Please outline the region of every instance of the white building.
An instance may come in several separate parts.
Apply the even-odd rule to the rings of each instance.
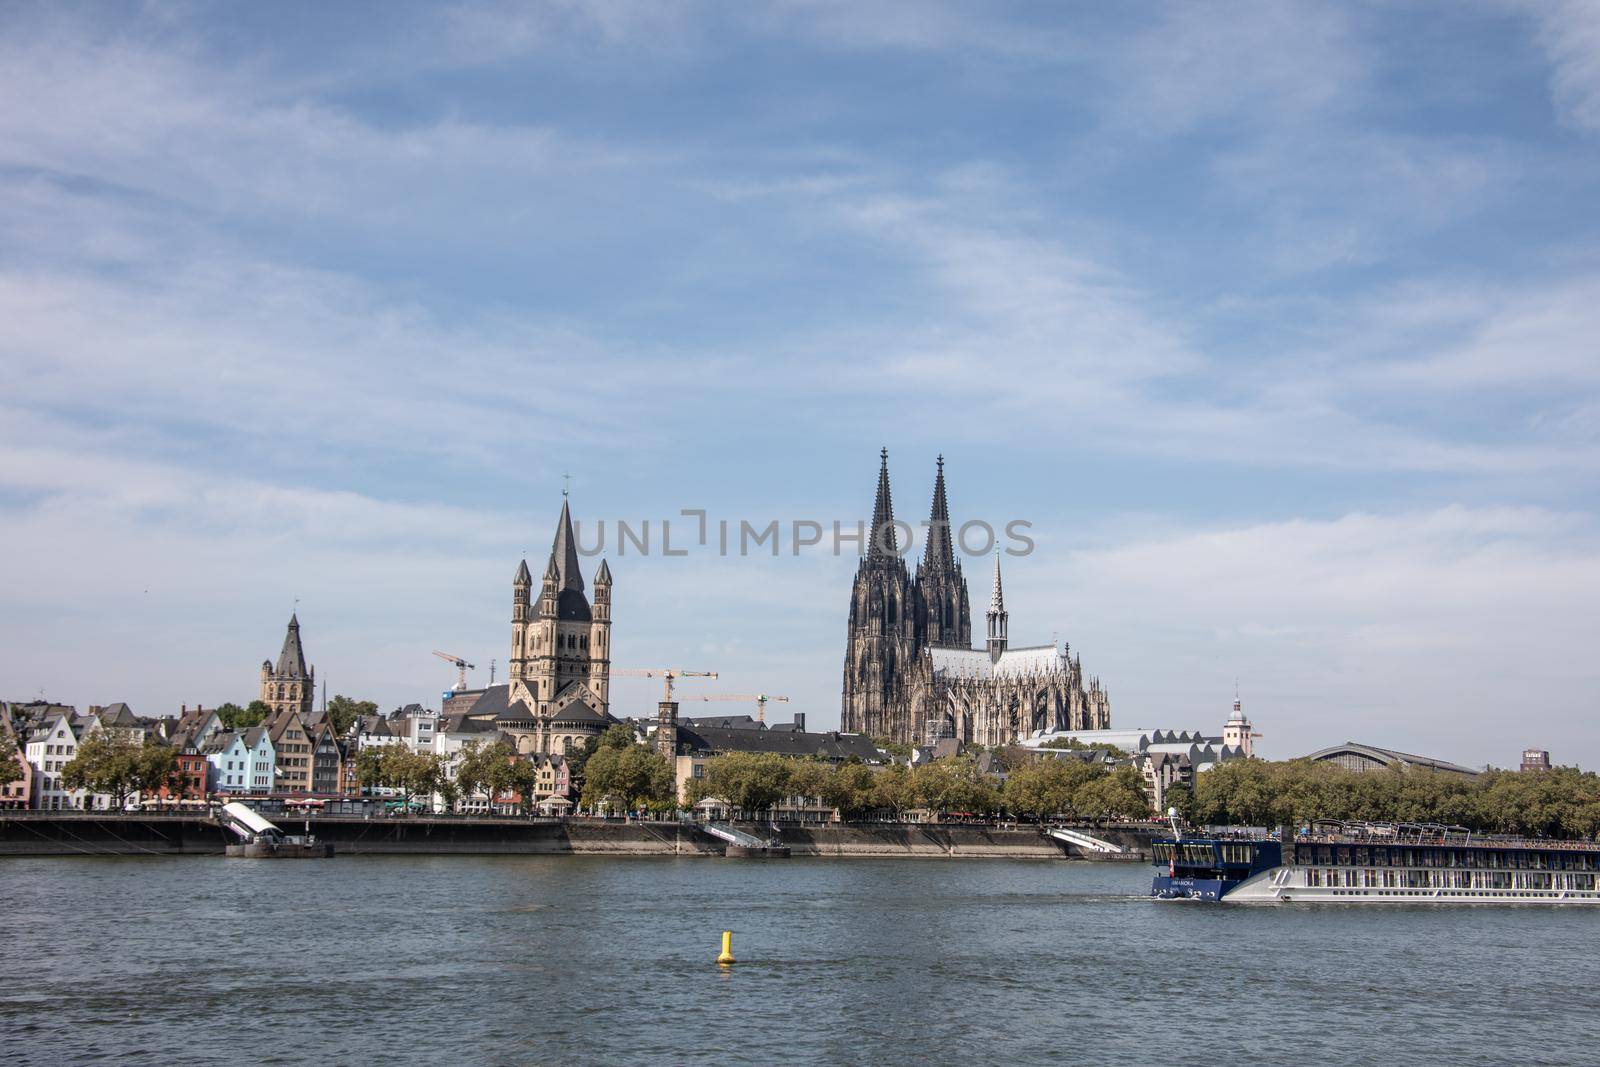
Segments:
[[[1192,784],[1195,776],[1222,762],[1253,757],[1253,740],[1260,737],[1242,711],[1242,703],[1236,698],[1221,735],[1206,735],[1193,730],[1129,729],[1079,731],[1039,731],[1021,743],[1025,748],[1038,749],[1057,739],[1069,739],[1090,748],[1116,748],[1129,754],[1143,777],[1154,809],[1159,812],[1165,809],[1166,790],[1174,784]]]
[[[75,756],[82,740],[96,730],[105,728],[96,717],[88,716],[75,716],[69,707],[49,715],[34,727],[24,748],[24,755],[34,770],[34,793],[30,806],[44,810],[89,810],[110,808],[115,800],[108,794],[92,794],[83,789],[68,789],[61,783],[61,772]]]
[[[276,765],[276,754],[267,730],[261,726],[241,731],[227,730],[214,733],[201,748],[212,768],[213,789],[221,792],[238,793],[268,793],[273,790]]]
[[[75,756],[79,738],[69,711],[53,714],[37,725],[29,735],[23,754],[34,769],[34,791],[31,807],[49,810],[83,808],[87,793],[83,790],[67,790],[60,782],[62,768]]]

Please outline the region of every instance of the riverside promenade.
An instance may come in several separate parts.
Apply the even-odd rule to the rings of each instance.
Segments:
[[[697,824],[674,821],[464,816],[404,816],[317,815],[310,818],[273,816],[289,832],[306,829],[335,846],[335,856],[400,854],[439,855],[547,854],[723,857],[725,845]],[[1093,857],[1043,834],[1037,826],[905,823],[871,823],[836,825],[780,824],[776,830],[764,824],[738,823],[758,835],[775,837],[796,857],[849,858],[927,857],[1061,860]],[[222,855],[230,836],[212,817],[199,813],[11,812],[0,815],[0,856],[147,855]],[[1135,826],[1091,830],[1127,848],[1130,861],[1146,857],[1154,828]]]

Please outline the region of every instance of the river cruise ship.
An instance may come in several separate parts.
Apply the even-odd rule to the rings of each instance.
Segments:
[[[1317,903],[1600,904],[1600,843],[1478,836],[1458,827],[1317,823],[1307,832],[1270,837],[1180,836],[1154,842],[1155,875],[1151,895],[1164,899],[1187,899],[1233,903]]]

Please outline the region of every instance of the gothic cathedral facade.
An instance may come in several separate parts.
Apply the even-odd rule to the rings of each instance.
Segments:
[[[842,729],[909,743],[930,743],[946,737],[988,746],[1009,744],[1044,729],[1104,729],[1110,727],[1110,697],[1097,679],[1085,679],[1079,659],[1065,646],[1011,647],[997,554],[983,649],[972,649],[970,600],[961,564],[955,555],[942,456],[938,461],[926,546],[913,576],[905,564],[895,526],[886,450],[883,450],[867,545],[852,588],[843,676]]]

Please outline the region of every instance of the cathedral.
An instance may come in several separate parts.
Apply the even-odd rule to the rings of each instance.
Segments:
[[[969,596],[960,561],[955,556],[942,457],[938,461],[926,546],[912,576],[898,547],[885,448],[882,454],[869,540],[852,588],[843,677],[842,730],[913,743],[930,743],[946,737],[987,746],[1009,744],[1040,730],[1100,730],[1110,726],[1109,696],[1097,679],[1085,681],[1079,658],[1054,645],[1011,648],[997,552],[983,648],[973,648]]]

